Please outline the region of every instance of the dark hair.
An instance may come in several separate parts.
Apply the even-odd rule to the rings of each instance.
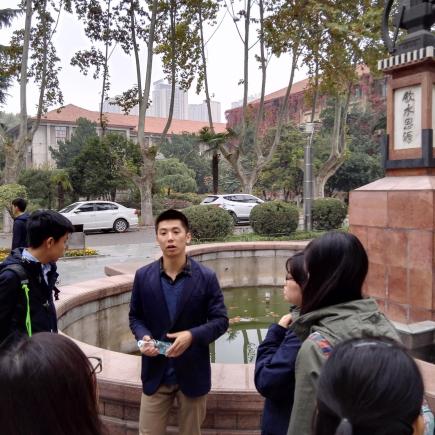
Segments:
[[[319,238],[312,240],[305,250],[305,266],[308,278],[303,290],[301,312],[303,314],[325,307],[354,300],[362,299],[362,286],[368,271],[368,259],[365,249],[357,237],[350,233],[338,232],[329,232]]]
[[[99,435],[104,433],[98,414],[95,377],[92,373],[92,367],[87,357],[77,345],[67,337],[53,333],[43,332],[30,337],[23,335],[3,343],[0,353],[0,425],[2,433],[22,435],[28,434],[39,435]]]
[[[305,252],[301,251],[296,253],[286,261],[286,265],[285,266],[287,271],[293,278],[296,283],[302,288],[306,282],[307,276],[304,266],[304,253]]]
[[[38,248],[47,238],[52,237],[56,241],[68,233],[72,233],[74,230],[73,226],[69,220],[59,213],[51,210],[38,210],[31,213],[27,221],[27,229],[29,244],[31,248]]]
[[[186,231],[187,232],[189,232],[189,223],[187,217],[181,212],[177,210],[173,209],[169,209],[164,211],[157,217],[155,224],[155,228],[156,232],[157,233],[160,222],[168,220],[179,220]]]
[[[21,198],[16,198],[12,201],[12,205],[16,206],[21,212],[24,212],[27,206],[27,202],[25,199]]]
[[[424,388],[422,377],[415,362],[404,348],[392,340],[384,338],[359,339],[347,340],[338,345],[333,351],[324,366],[318,383],[317,400],[318,411],[315,418],[315,435],[412,435],[413,431],[412,425],[419,415],[423,400]]]

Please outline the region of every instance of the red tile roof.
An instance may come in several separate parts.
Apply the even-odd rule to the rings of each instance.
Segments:
[[[305,79],[295,83],[294,82],[291,89],[290,94],[291,95],[303,92],[307,89],[309,85],[309,79]],[[287,88],[286,87],[279,90],[269,94],[265,95],[264,100],[268,101],[284,97],[286,93]],[[370,69],[365,65],[362,64],[357,66],[356,71],[358,78],[366,74],[370,74]],[[259,103],[260,99],[256,99],[248,103],[250,104],[255,104]]]
[[[99,111],[92,111],[70,104],[64,107],[47,112],[41,119],[41,122],[49,122],[67,124],[76,124],[76,120],[81,117],[85,118],[93,122],[99,123]],[[137,133],[138,116],[132,115],[127,115],[116,113],[104,113],[108,122],[108,128],[130,128]],[[173,119],[169,129],[168,134],[180,134],[184,132],[191,133],[196,133],[205,126],[208,126],[208,123],[203,121],[197,121]],[[158,134],[162,132],[166,123],[166,118],[147,117],[145,121],[145,133]],[[215,132],[224,132],[227,124],[221,123],[214,123]]]

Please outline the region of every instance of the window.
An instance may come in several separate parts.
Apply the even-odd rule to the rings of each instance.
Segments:
[[[56,126],[55,129],[55,133],[56,143],[60,142],[64,142],[66,139],[66,127],[64,126]]]
[[[73,210],[77,205],[77,203],[74,203],[66,207],[61,210],[60,209],[60,213],[67,213]]]
[[[119,208],[115,205],[110,203],[96,203],[96,210],[99,211],[116,210]]]
[[[94,205],[92,204],[85,204],[78,208],[78,211],[82,213],[85,212],[90,212],[94,211]]]
[[[214,202],[219,197],[215,196],[210,196],[206,197],[203,201],[203,204],[206,204]]]
[[[258,198],[255,197],[250,195],[245,195],[244,198],[244,202],[251,203],[256,203],[258,202]]]

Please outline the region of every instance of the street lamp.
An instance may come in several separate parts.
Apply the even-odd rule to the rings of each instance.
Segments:
[[[304,231],[312,231],[312,204],[314,188],[312,165],[312,144],[314,133],[321,123],[317,122],[307,122],[301,126],[302,131],[308,134],[306,143],[304,147],[304,173],[303,196],[304,222]]]

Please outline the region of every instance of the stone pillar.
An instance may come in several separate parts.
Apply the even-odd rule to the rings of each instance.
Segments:
[[[350,231],[359,237],[367,250],[369,258],[369,272],[364,289],[368,295],[375,297],[390,319],[407,324],[427,320],[435,320],[435,255],[435,216],[434,212],[435,196],[435,163],[433,147],[433,125],[435,121],[435,112],[432,108],[435,97],[435,64],[433,46],[392,57],[380,62],[380,69],[389,75],[387,101],[387,133],[383,146],[383,154],[386,177],[350,192],[349,209]]]

